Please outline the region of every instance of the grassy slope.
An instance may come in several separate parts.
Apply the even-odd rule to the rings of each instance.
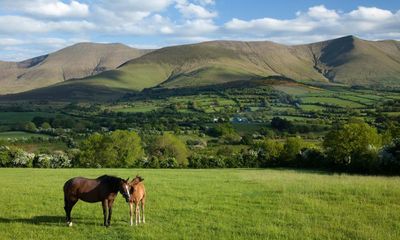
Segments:
[[[345,37],[324,42],[308,45],[318,59],[316,63],[317,68],[321,69],[325,73],[326,77],[335,82],[353,85],[359,85],[378,84],[389,85],[394,84],[399,85],[400,77],[400,50],[399,43],[395,41],[383,41],[375,42],[363,40],[352,36]]]
[[[388,84],[397,83],[400,79],[400,57],[398,57],[398,43],[394,41],[386,41],[376,42],[366,41],[351,36],[308,45],[288,46],[267,42],[250,42],[218,41],[164,48],[128,62],[115,71],[98,75],[87,79],[83,79],[82,83],[114,85],[128,89],[138,90],[159,85],[166,87],[186,87],[210,85],[240,80],[256,79],[269,76],[284,76],[302,82],[324,82],[331,81],[349,84]]]
[[[305,45],[287,46],[269,42],[251,42],[217,41],[188,45],[168,47],[154,51],[127,62],[115,70],[108,71],[86,78],[68,81],[43,89],[38,89],[27,95],[15,96],[16,99],[27,96],[51,98],[57,99],[58,96],[84,99],[93,98],[100,94],[109,95],[113,98],[120,96],[126,91],[139,91],[145,88],[158,87],[174,88],[181,87],[193,87],[218,84],[242,80],[256,80],[271,76],[282,76],[293,79],[299,82],[325,83],[330,82],[361,85],[375,84],[382,85],[398,86],[400,79],[400,44],[395,41],[383,41],[375,42],[362,40],[351,36],[328,41]]]
[[[79,43],[50,54],[21,62],[15,63],[0,62],[0,94],[20,92],[52,85],[57,83],[76,78],[81,78],[93,75],[106,70],[114,69],[129,60],[140,56],[149,51],[136,49],[120,44],[107,44],[85,43]]]
[[[29,169],[0,169],[0,181],[3,185],[0,189],[0,239],[85,239],[89,237],[93,239],[265,239],[396,239],[400,233],[400,206],[398,200],[400,196],[400,178],[371,177],[340,175],[331,175],[284,170],[142,170],[91,169],[51,170]],[[108,230],[101,226],[102,216],[100,204],[78,203],[72,213],[75,225],[68,229],[64,224],[62,185],[69,178],[75,176],[96,177],[105,173],[126,177],[139,173],[144,176],[148,194],[146,224],[138,227],[128,227],[128,206],[119,195],[114,207],[112,225]]]

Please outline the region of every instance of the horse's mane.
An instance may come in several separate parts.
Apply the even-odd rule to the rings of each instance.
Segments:
[[[115,185],[119,183],[119,182],[123,179],[115,176],[105,175],[103,175],[99,177],[96,179],[102,182],[111,184]]]

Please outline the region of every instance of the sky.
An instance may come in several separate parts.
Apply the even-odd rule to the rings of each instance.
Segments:
[[[149,0],[0,0],[0,60],[18,61],[49,53],[79,42],[122,43],[132,47],[152,49],[166,46],[216,40],[272,41],[288,45],[316,42],[348,35],[354,35],[361,38],[371,40],[393,39],[400,40],[400,0],[328,0],[322,1],[308,0]]]

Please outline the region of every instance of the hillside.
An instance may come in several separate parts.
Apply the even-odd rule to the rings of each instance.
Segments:
[[[396,41],[370,41],[362,40],[352,36],[306,45],[289,46],[282,45],[271,42],[251,42],[217,41],[196,44],[171,47],[160,49],[126,63],[116,70],[107,72],[85,79],[80,80],[81,84],[102,85],[137,90],[150,87],[159,86],[169,88],[211,85],[240,80],[251,80],[272,76],[282,76],[301,82],[326,82],[341,83],[351,85],[400,85],[400,43]]]
[[[117,51],[113,56],[100,61],[85,64],[91,66],[75,72],[66,66],[49,65],[62,73],[63,78],[57,80],[58,84],[21,95],[39,97],[51,92],[57,99],[57,92],[62,92],[65,97],[72,96],[78,97],[79,94],[96,96],[98,89],[119,92],[140,91],[146,88],[158,87],[167,88],[197,87],[223,84],[238,81],[254,81],[268,77],[277,76],[295,80],[302,83],[339,83],[349,85],[355,85],[400,86],[400,43],[396,41],[367,41],[350,36],[311,44],[288,46],[266,41],[262,42],[216,41],[162,48],[126,62],[117,68],[109,71],[96,71],[96,69],[106,70],[106,63],[115,62],[109,66],[117,66],[115,58]],[[53,59],[57,54],[43,59],[36,59],[23,63],[32,68],[42,68],[49,59]],[[89,77],[67,81],[62,81],[66,79],[77,78],[81,75],[88,75]],[[30,75],[23,75],[23,80],[28,81]],[[96,89],[92,93],[86,93],[92,89]],[[13,99],[19,99],[17,94]],[[12,63],[1,63],[6,65]],[[98,59],[97,56],[91,59]]]
[[[50,54],[30,59],[20,62],[0,62],[0,94],[21,92],[33,89],[49,86],[57,83],[76,78],[81,78],[97,74],[104,71],[114,69],[125,62],[142,55],[149,51],[136,49],[120,44],[106,44],[84,43],[79,43]]]

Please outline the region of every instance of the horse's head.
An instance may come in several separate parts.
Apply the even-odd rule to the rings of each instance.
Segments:
[[[136,175],[136,177],[132,179],[133,180],[129,183],[131,188],[131,194],[136,190],[137,184],[145,180],[143,179],[145,178],[140,177],[142,176]]]
[[[140,177],[142,176],[136,175],[137,176],[133,179],[132,180],[130,184],[132,185],[130,186],[133,186],[145,180],[143,179],[145,178]]]
[[[127,202],[129,202],[130,196],[130,188],[129,181],[128,183],[129,178],[125,180],[121,179],[119,188],[119,192],[122,194],[126,201]]]

